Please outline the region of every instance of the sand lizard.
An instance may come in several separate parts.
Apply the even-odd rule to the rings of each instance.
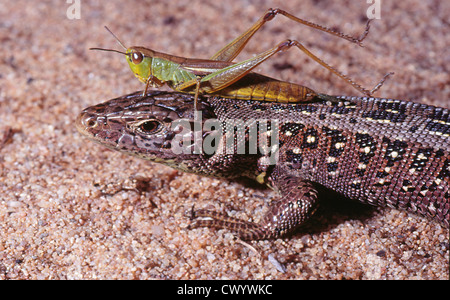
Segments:
[[[234,130],[219,133],[217,142],[213,145],[215,152],[206,154],[206,147],[200,154],[188,153],[174,153],[173,146],[183,144],[176,137],[182,137],[190,141],[196,135],[191,131],[183,132],[179,126],[172,126],[177,120],[184,119],[194,127],[193,96],[179,93],[151,92],[144,98],[141,91],[84,109],[77,119],[77,128],[84,135],[104,146],[188,172],[209,176],[232,178],[246,176],[268,185],[278,192],[280,196],[259,224],[236,219],[214,211],[198,210],[194,212],[193,225],[226,228],[236,232],[240,238],[248,240],[276,238],[292,232],[313,214],[319,203],[318,190],[320,186],[333,190],[349,198],[374,205],[394,207],[416,213],[433,219],[448,227],[449,223],[450,141],[450,117],[448,109],[399,100],[361,97],[341,97],[325,96],[329,101],[317,98],[309,103],[295,104],[286,104],[233,100],[216,97],[201,97],[199,106],[202,116],[200,139],[210,136],[215,132],[204,128],[206,120],[216,120],[226,128],[225,123],[240,120],[249,125],[244,135],[239,136]],[[257,142],[265,141],[275,130],[278,137],[278,145],[269,145],[270,151],[239,154],[225,152],[226,138],[231,136],[235,153],[238,145],[244,145],[249,152],[249,128],[255,124],[258,132]],[[275,163],[268,162],[269,154],[278,157]],[[269,120],[266,130],[262,131],[263,120]]]

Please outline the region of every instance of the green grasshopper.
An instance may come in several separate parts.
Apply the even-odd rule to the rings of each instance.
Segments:
[[[365,89],[342,73],[338,71],[313,54],[299,42],[295,40],[285,40],[274,47],[254,57],[238,63],[231,62],[242,50],[253,35],[267,22],[273,19],[278,13],[294,21],[350,41],[362,46],[362,42],[368,33],[371,19],[367,23],[364,33],[358,38],[347,35],[296,17],[281,9],[268,9],[260,19],[244,33],[228,44],[209,59],[199,59],[187,58],[168,54],[137,46],[127,48],[109,29],[105,27],[117,40],[126,52],[109,49],[95,48],[90,49],[116,52],[126,55],[129,66],[137,78],[146,85],[143,95],[147,94],[148,86],[159,87],[165,84],[176,91],[194,94],[196,100],[199,94],[213,94],[222,97],[245,100],[273,101],[286,103],[305,102],[319,95],[314,91],[304,86],[271,78],[263,75],[251,72],[254,68],[274,55],[295,46],[321,65],[344,80],[365,95],[369,96],[379,89],[389,74],[384,77],[371,91]]]

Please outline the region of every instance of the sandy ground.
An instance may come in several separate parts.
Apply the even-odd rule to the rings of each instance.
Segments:
[[[0,278],[7,279],[273,279],[449,279],[449,231],[432,221],[392,209],[378,209],[331,198],[327,200],[313,220],[291,238],[250,243],[259,254],[238,242],[227,230],[185,229],[189,222],[184,213],[194,205],[226,211],[241,218],[258,221],[266,210],[266,203],[275,198],[271,192],[251,185],[189,175],[107,150],[86,140],[75,131],[74,120],[82,108],[144,88],[130,72],[123,57],[118,54],[89,51],[89,47],[121,48],[102,26],[106,25],[128,45],[142,45],[177,55],[207,58],[251,25],[268,7],[281,7],[300,17],[358,36],[364,28],[368,4],[364,1],[191,1],[81,1],[81,19],[68,19],[66,1],[19,1],[0,2]],[[278,17],[259,32],[238,59],[243,59],[269,48],[287,38],[299,39],[317,55],[365,86],[371,87],[387,72],[392,71],[396,74],[376,95],[449,107],[449,35],[450,3],[445,0],[382,1],[381,19],[373,22],[371,31],[362,48]],[[359,95],[356,91],[294,49],[266,62],[258,71],[271,76],[301,83],[321,92],[332,94]],[[287,268],[283,274],[268,258],[273,257]]]

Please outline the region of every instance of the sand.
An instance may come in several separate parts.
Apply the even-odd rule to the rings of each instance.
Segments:
[[[113,53],[88,51],[89,47],[121,48],[102,26],[106,25],[127,45],[142,45],[177,55],[207,58],[250,26],[268,7],[281,7],[300,17],[355,35],[363,32],[368,4],[364,1],[273,1],[178,1],[81,1],[80,19],[68,19],[66,1],[2,1],[0,8],[0,279],[449,279],[449,230],[432,221],[393,209],[374,208],[332,197],[326,201],[315,217],[290,238],[249,243],[256,251],[236,240],[230,231],[203,228],[188,230],[186,213],[192,207],[217,209],[247,220],[259,221],[275,197],[272,192],[253,185],[201,177],[180,172],[105,149],[83,138],[75,129],[74,120],[82,108],[144,88],[130,72],[123,57]],[[365,86],[372,87],[386,73],[392,70],[395,74],[376,95],[449,107],[449,27],[450,3],[446,1],[409,0],[405,1],[382,1],[380,19],[374,22],[363,48],[278,17],[259,32],[237,59],[244,59],[275,45],[287,38],[298,39],[317,55]],[[271,76],[300,83],[327,94],[360,95],[356,91],[293,48],[265,63],[257,71]]]

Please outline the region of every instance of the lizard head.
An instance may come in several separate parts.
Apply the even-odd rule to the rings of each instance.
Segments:
[[[116,150],[151,161],[161,163],[186,172],[201,173],[197,168],[202,168],[207,156],[201,147],[202,139],[212,132],[204,130],[204,120],[215,119],[214,114],[208,104],[200,99],[198,106],[200,118],[194,120],[194,97],[188,94],[150,91],[145,97],[139,92],[124,96],[87,108],[81,112],[76,121],[76,127],[81,134],[98,143],[111,149]]]

